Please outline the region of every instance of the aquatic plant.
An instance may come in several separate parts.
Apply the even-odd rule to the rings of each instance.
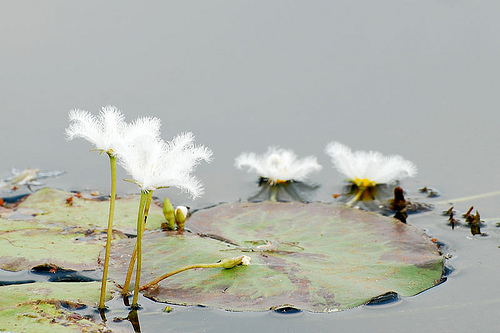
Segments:
[[[137,308],[137,304],[140,281],[140,276],[142,261],[142,240],[145,217],[148,213],[153,191],[161,188],[176,187],[191,194],[193,199],[203,194],[203,187],[200,181],[191,174],[199,163],[204,160],[210,163],[212,156],[211,150],[203,146],[195,146],[194,141],[194,135],[190,133],[183,133],[173,138],[172,142],[165,142],[161,139],[149,136],[145,136],[133,144],[125,146],[120,155],[120,165],[133,177],[131,181],[137,184],[141,191],[141,196],[137,224],[137,233],[136,252],[137,261],[135,286],[132,307]],[[130,261],[129,270],[123,289],[125,295],[128,291],[131,274],[135,259],[134,255]]]
[[[169,277],[179,273],[190,269],[205,268],[219,268],[230,269],[240,265],[246,266],[250,265],[251,257],[244,255],[235,257],[223,259],[216,263],[206,264],[195,264],[189,265],[165,274],[147,283],[139,288],[140,290],[144,290],[156,285],[163,280]]]
[[[101,294],[98,309],[104,309],[107,277],[109,265],[109,256],[111,244],[116,195],[116,168],[117,158],[122,156],[123,151],[127,151],[126,147],[134,144],[134,142],[145,137],[150,138],[158,138],[161,121],[157,118],[151,117],[140,118],[131,124],[127,124],[124,120],[124,116],[120,110],[113,106],[106,106],[101,109],[100,113],[97,117],[84,110],[77,109],[69,111],[69,119],[70,125],[65,131],[68,141],[77,138],[82,138],[92,143],[100,154],[105,153],[109,156],[111,169],[111,192],[108,222],[106,248],[106,252],[103,271]]]
[[[374,151],[357,151],[353,152],[350,148],[338,142],[331,142],[326,146],[325,151],[331,158],[334,165],[338,172],[344,175],[346,179],[351,185],[351,189],[349,193],[353,196],[346,204],[351,207],[356,201],[369,201],[377,198],[379,188],[382,186],[396,183],[400,180],[409,177],[413,177],[417,172],[416,166],[411,162],[398,155],[385,156],[378,152]]]
[[[316,157],[310,156],[300,159],[297,156],[292,150],[285,149],[277,147],[269,147],[266,153],[262,155],[258,155],[254,153],[243,153],[235,159],[235,166],[240,169],[248,166],[248,172],[256,172],[260,177],[259,183],[268,185],[272,188],[270,200],[276,201],[278,186],[284,184],[289,184],[293,182],[302,182],[306,181],[308,175],[312,172],[321,170],[322,166],[318,164]],[[300,197],[295,193],[289,193],[293,197]]]
[[[105,153],[109,156],[111,169],[111,193],[106,246],[106,254],[103,272],[99,309],[104,309],[107,275],[109,263],[109,256],[112,234],[112,228],[116,195],[116,153],[124,143],[127,124],[125,123],[123,114],[115,106],[107,106],[102,108],[98,117],[96,117],[87,111],[77,109],[69,111],[69,119],[70,125],[65,131],[68,141],[78,137],[83,138],[92,143],[100,153]]]
[[[188,215],[188,208],[185,206],[177,206],[175,210],[175,221],[177,225],[179,231],[184,231],[184,229],[185,221]]]

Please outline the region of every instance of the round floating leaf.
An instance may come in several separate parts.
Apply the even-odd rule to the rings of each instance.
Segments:
[[[9,271],[17,271],[29,269],[35,266],[46,264],[53,265],[67,269],[74,270],[89,270],[98,268],[98,257],[105,244],[105,235],[100,235],[90,234],[80,228],[72,228],[68,230],[53,228],[47,228],[34,227],[30,228],[22,228],[5,232],[0,232],[0,246],[1,250],[0,259],[0,268]],[[23,223],[19,226],[25,227],[25,223]],[[36,226],[38,223],[32,223]]]
[[[4,286],[0,287],[0,331],[25,332],[91,332],[106,331],[105,325],[96,323],[86,318],[71,313],[69,309],[95,305],[100,296],[100,282],[78,283],[38,283]],[[115,293],[116,287],[108,286],[107,300],[111,299],[111,290]]]
[[[109,209],[109,200],[76,198],[73,193],[50,188],[44,188],[28,196],[25,201],[18,206],[18,209],[33,209],[39,212],[35,217],[36,220],[41,220],[59,223],[68,226],[76,226],[88,228],[94,228],[107,229]],[[119,198],[116,202],[113,228],[128,234],[136,234],[136,230],[139,201],[139,196],[129,196],[127,197]],[[162,210],[157,204],[151,204],[146,230],[152,230],[159,229],[161,225],[165,220]],[[71,198],[72,204],[67,203],[68,198]]]
[[[144,246],[143,279],[144,283],[167,272],[195,263],[210,263],[225,258],[244,254],[252,257],[251,266],[228,269],[204,269],[190,270],[167,278],[156,287],[145,291],[145,295],[159,301],[181,304],[198,304],[232,310],[262,311],[286,305],[305,310],[319,312],[340,310],[364,304],[374,297],[393,291],[403,296],[414,295],[439,283],[442,275],[443,261],[436,247],[423,232],[392,218],[345,207],[319,203],[283,203],[263,202],[224,204],[197,211],[187,221],[186,226],[201,233],[205,238],[193,234],[157,233],[145,235]],[[129,257],[123,255],[132,253],[134,241],[130,240],[116,242],[113,258],[114,269],[110,274],[119,284],[124,278]]]
[[[35,266],[46,264],[57,266],[71,270],[99,269],[98,257],[106,242],[106,232],[109,209],[109,201],[83,199],[75,197],[73,193],[48,188],[44,188],[30,195],[14,210],[2,210],[0,221],[0,269],[15,271],[29,269]],[[117,199],[113,229],[113,239],[126,238],[124,233],[135,234],[135,230],[139,200],[137,196]],[[147,229],[159,229],[161,224],[165,220],[161,208],[157,205],[152,204],[148,218]],[[67,203],[67,198],[71,198],[72,205]]]

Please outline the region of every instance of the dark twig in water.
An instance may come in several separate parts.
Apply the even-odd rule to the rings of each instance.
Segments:
[[[448,210],[444,211],[443,210],[443,215],[446,216],[452,216],[450,215],[454,214],[455,211],[453,210],[454,208],[454,206],[451,206]]]
[[[480,226],[482,222],[480,218],[480,215],[478,211],[476,209],[476,214],[474,215],[470,215],[470,214],[466,217],[466,221],[470,226],[472,235],[481,234]]]
[[[474,207],[472,206],[471,206],[468,211],[464,214],[461,216],[463,217],[467,220],[465,221],[468,222],[467,219],[470,215],[470,214],[472,211]]]
[[[390,199],[390,209],[396,211],[394,217],[404,223],[406,223],[407,215],[406,208],[407,210],[407,203],[404,197],[403,189],[400,187],[396,187],[394,190],[394,199]]]
[[[453,211],[451,211],[449,217],[448,221],[452,228],[453,231],[455,227],[458,223],[458,221],[454,218],[454,214]],[[453,208],[452,206],[451,210]]]

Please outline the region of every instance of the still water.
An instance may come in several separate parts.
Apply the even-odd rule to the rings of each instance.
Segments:
[[[108,159],[88,151],[92,147],[82,140],[66,142],[63,134],[69,109],[80,108],[95,112],[103,105],[114,104],[131,120],[144,115],[161,117],[165,140],[182,131],[193,131],[198,142],[213,149],[215,160],[209,165],[201,165],[196,173],[205,185],[206,195],[193,202],[173,188],[156,192],[160,196],[168,195],[174,203],[199,208],[218,202],[244,199],[256,191],[255,176],[233,168],[234,158],[244,151],[264,152],[270,144],[293,149],[301,156],[315,155],[324,168],[310,179],[321,185],[312,200],[332,201],[331,194],[339,191],[343,178],[334,170],[323,148],[334,139],[357,149],[399,154],[414,162],[419,168],[418,176],[402,183],[410,198],[422,185],[438,189],[442,197],[428,201],[437,205],[434,212],[411,216],[409,221],[446,245],[443,251],[453,256],[447,261],[452,272],[445,283],[416,296],[386,305],[364,307],[333,314],[232,313],[214,309],[176,307],[171,314],[162,313],[163,305],[142,300],[145,309],[139,313],[142,332],[169,331],[205,332],[304,331],[471,331],[498,332],[500,246],[498,195],[461,201],[453,199],[496,191],[500,185],[498,140],[500,72],[499,2],[495,1],[329,1],[302,2],[298,1],[169,1],[141,4],[127,1],[115,2],[16,1],[4,5],[0,15],[0,128],[3,140],[0,176],[8,176],[11,167],[66,170],[66,175],[46,181],[52,187],[109,191]],[[448,200],[462,213],[474,204],[486,221],[486,237],[472,237],[465,226],[452,231],[439,211],[449,208]],[[133,185],[123,182],[117,185],[121,194],[137,191]],[[111,309],[110,317],[127,315],[119,303]],[[114,324],[117,331],[131,329],[129,323]]]

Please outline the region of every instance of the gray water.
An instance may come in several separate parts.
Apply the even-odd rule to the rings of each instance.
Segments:
[[[409,222],[446,244],[445,251],[454,255],[447,264],[454,269],[445,283],[423,293],[389,305],[361,308],[330,314],[232,313],[214,309],[176,307],[170,315],[161,312],[164,306],[141,300],[145,308],[139,315],[143,333],[162,330],[198,332],[207,331],[253,332],[259,330],[300,331],[432,331],[451,332],[474,331],[494,332],[500,328],[497,317],[500,300],[498,283],[500,246],[498,196],[454,202],[461,213],[473,204],[486,220],[487,237],[472,237],[465,226],[451,232],[439,210],[449,208],[447,200],[496,191],[500,182],[497,137],[500,78],[499,1],[431,1],[194,1],[133,3],[129,1],[102,2],[32,1],[3,2],[0,18],[0,127],[3,147],[0,162],[0,176],[7,176],[11,167],[66,170],[66,175],[46,181],[52,187],[109,191],[108,159],[87,150],[93,148],[82,140],[66,142],[63,134],[69,109],[79,108],[97,112],[101,106],[112,104],[120,108],[130,121],[138,116],[157,116],[163,119],[163,137],[168,140],[181,131],[194,131],[198,142],[213,149],[215,160],[209,165],[201,165],[195,174],[205,183],[206,195],[193,202],[174,188],[156,192],[160,196],[169,196],[173,202],[196,207],[248,197],[256,190],[255,176],[233,168],[234,158],[244,151],[264,152],[270,144],[292,149],[301,156],[316,155],[324,168],[310,179],[322,186],[313,199],[332,202],[331,194],[340,191],[342,180],[323,151],[326,144],[335,139],[357,149],[400,154],[419,166],[418,176],[401,184],[411,194],[424,185],[437,188],[443,196],[428,202],[441,202],[433,213],[410,216]],[[108,316],[126,316],[126,309],[117,303]],[[119,193],[136,192],[134,185],[123,182],[119,184]],[[131,329],[128,322],[113,327]]]

